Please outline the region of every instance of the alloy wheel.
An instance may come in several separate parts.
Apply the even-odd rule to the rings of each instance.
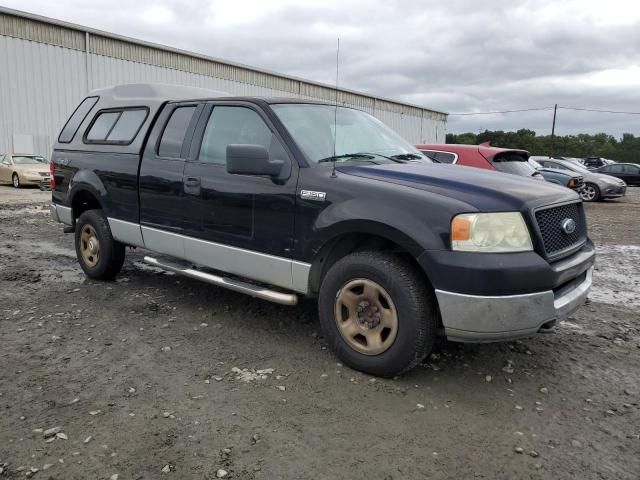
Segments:
[[[580,196],[583,201],[593,201],[595,198],[597,193],[596,192],[594,187],[590,185],[585,185],[580,193]]]

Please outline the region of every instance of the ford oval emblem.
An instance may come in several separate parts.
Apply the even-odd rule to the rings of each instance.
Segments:
[[[573,219],[569,218],[567,218],[563,220],[561,225],[563,230],[565,234],[569,235],[575,232],[576,227],[576,223]]]

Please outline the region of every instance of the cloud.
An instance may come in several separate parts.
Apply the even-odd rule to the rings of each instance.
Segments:
[[[564,0],[504,0],[390,1],[340,0],[306,1],[284,0],[175,0],[126,2],[122,0],[62,0],[52,3],[45,0],[5,0],[5,5],[101,29],[330,84],[334,83],[336,38],[341,37],[341,86],[415,103],[442,111],[459,112],[507,110],[558,105],[640,112],[640,3],[623,0]],[[616,135],[626,132],[640,134],[639,116],[609,115],[563,110],[558,114],[558,133],[605,132]],[[448,131],[530,128],[545,134],[552,128],[550,111],[486,116],[450,117]]]

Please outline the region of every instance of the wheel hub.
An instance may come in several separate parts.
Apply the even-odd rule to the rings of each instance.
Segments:
[[[359,325],[367,329],[371,329],[376,328],[381,322],[379,308],[368,300],[363,300],[359,302],[357,309],[357,320]]]
[[[351,348],[360,353],[367,355],[379,355],[391,347],[397,335],[399,321],[395,305],[389,293],[379,284],[369,279],[360,278],[349,281],[337,292],[335,306],[335,320],[341,336]]]

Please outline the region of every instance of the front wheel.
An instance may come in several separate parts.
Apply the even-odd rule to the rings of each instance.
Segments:
[[[112,280],[121,270],[125,256],[125,246],[114,240],[109,227],[107,219],[102,210],[87,210],[81,214],[76,224],[75,235],[75,245],[78,261],[85,274],[91,278],[102,280]]]
[[[20,183],[19,177],[17,173],[13,173],[12,178],[12,183],[15,189],[16,188],[20,188],[21,184]]]
[[[581,199],[585,202],[589,202],[598,201],[600,198],[600,191],[597,185],[590,183],[586,183],[582,190],[580,191],[580,195]]]
[[[411,263],[400,257],[386,252],[360,252],[346,256],[331,267],[321,284],[319,298],[319,316],[325,337],[339,358],[350,367],[370,374],[388,377],[396,375],[413,368],[431,351],[437,334],[438,315],[434,295]]]

